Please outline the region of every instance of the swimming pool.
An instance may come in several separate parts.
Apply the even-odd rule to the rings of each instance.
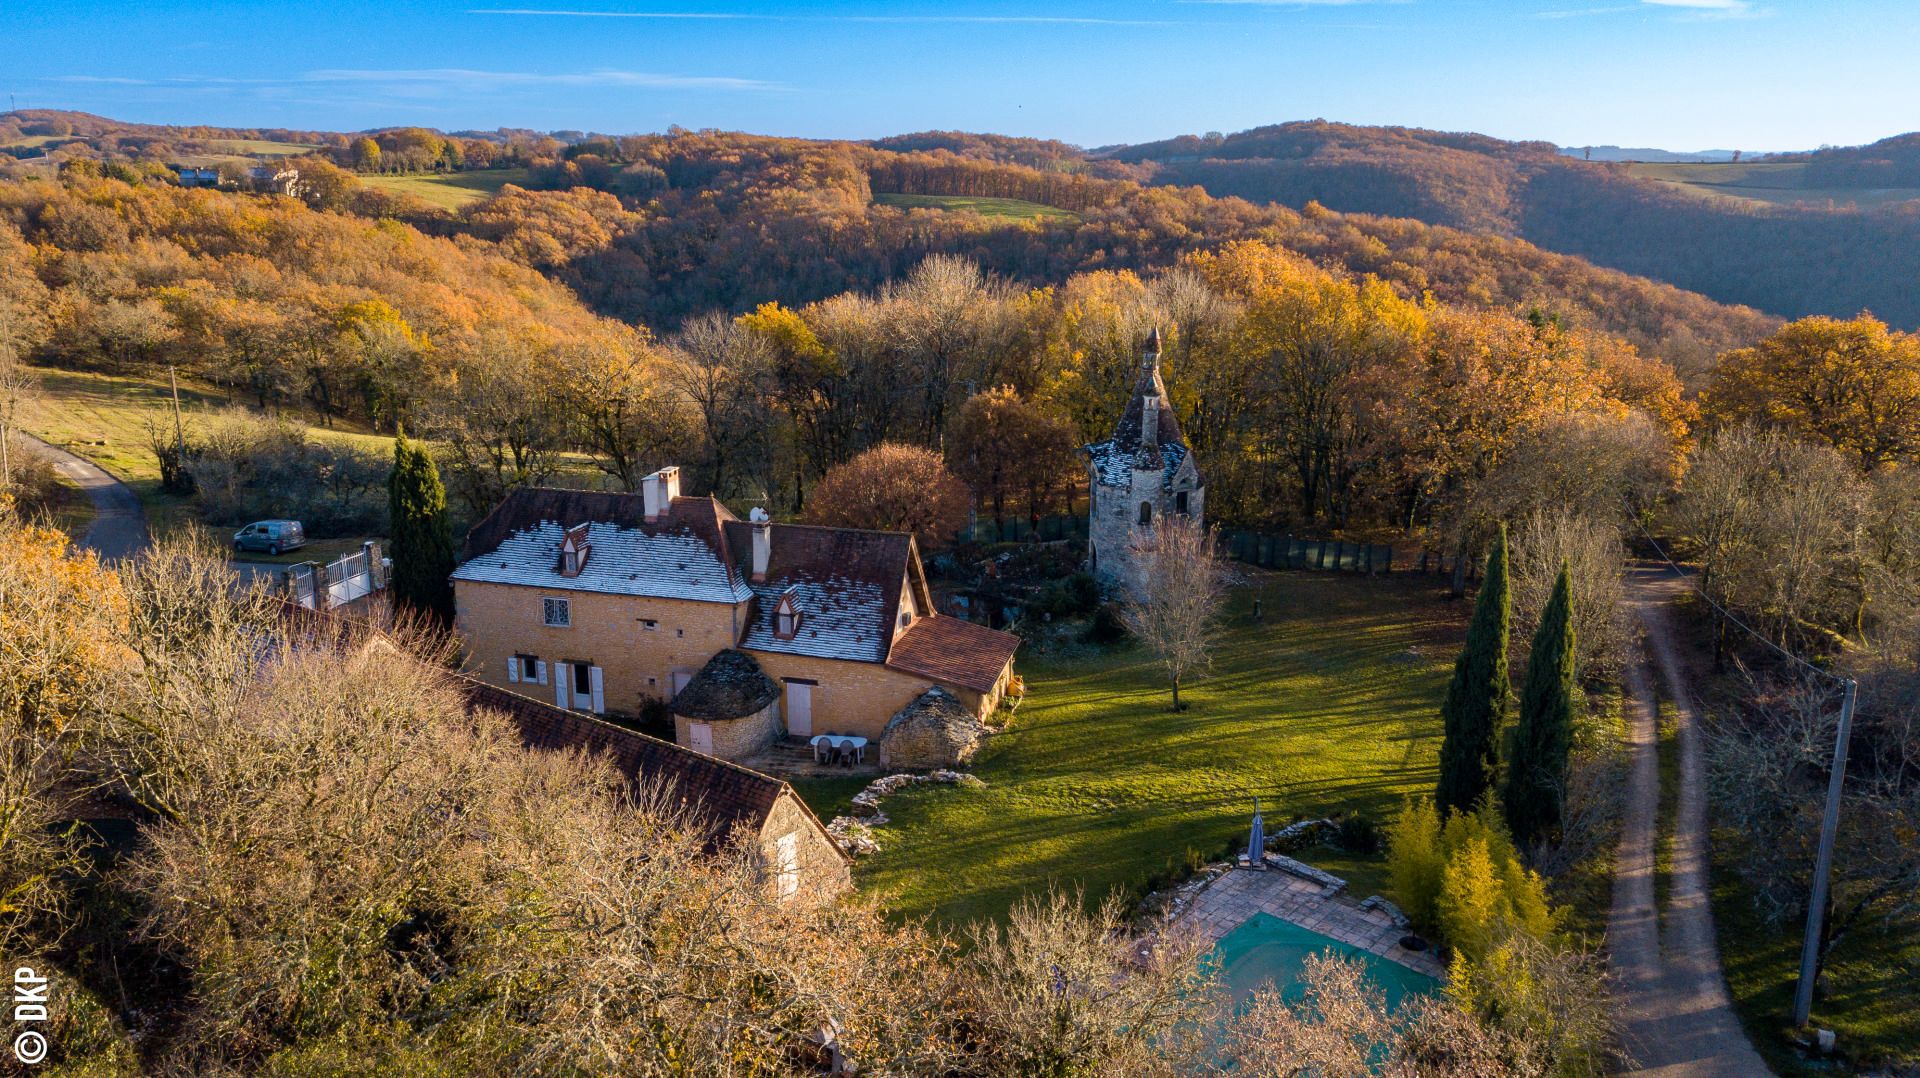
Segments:
[[[1436,979],[1269,914],[1257,913],[1218,940],[1211,957],[1221,965],[1222,985],[1235,1001],[1245,1001],[1257,988],[1272,982],[1289,1002],[1300,999],[1304,992],[1298,978],[1306,957],[1328,951],[1340,956],[1358,959],[1364,966],[1369,978],[1383,991],[1389,1009],[1395,1009],[1408,994],[1430,994],[1439,987]]]

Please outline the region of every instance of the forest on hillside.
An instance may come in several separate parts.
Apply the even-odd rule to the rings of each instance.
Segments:
[[[1875,210],[1849,207],[1844,192],[1920,185],[1920,158],[1913,136],[1901,136],[1868,146],[1766,158],[1808,163],[1796,181],[1808,191],[1806,205],[1770,205],[1683,191],[1636,175],[1625,163],[1577,161],[1545,143],[1513,143],[1475,135],[1313,121],[1258,128],[1229,136],[1189,137],[1110,150],[1105,156],[1143,183],[1201,187],[1214,195],[1298,207],[1314,201],[1342,211],[1400,217],[1521,238],[1543,247],[1785,317],[1826,314],[1844,318],[1865,309],[1904,327],[1920,326],[1920,298],[1911,286],[1920,272],[1920,208],[1908,202]]]

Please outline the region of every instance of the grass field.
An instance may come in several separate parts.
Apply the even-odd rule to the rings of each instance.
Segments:
[[[1902,931],[1856,931],[1837,949],[1822,976],[1823,996],[1816,998],[1811,1015],[1814,1026],[1836,1030],[1839,1050],[1856,1063],[1874,1066],[1896,1065],[1890,1073],[1907,1073],[1920,1055],[1920,933],[1911,922]],[[1748,1034],[1779,1075],[1813,1077],[1837,1072],[1806,1062],[1789,1046],[1790,1014],[1799,962],[1803,925],[1796,919],[1774,925],[1762,917],[1740,885],[1732,861],[1745,847],[1731,835],[1716,835],[1713,883],[1716,932],[1729,989]]]
[[[1852,206],[1867,209],[1920,198],[1920,188],[1818,188],[1805,186],[1805,162],[1697,163],[1633,163],[1625,166],[1630,173],[1700,197],[1723,198],[1774,205]]]
[[[900,916],[930,915],[948,925],[1001,916],[1019,897],[1054,885],[1082,886],[1091,901],[1115,889],[1131,891],[1194,851],[1212,858],[1243,839],[1257,793],[1271,829],[1297,818],[1356,810],[1383,821],[1407,795],[1431,789],[1439,740],[1439,703],[1463,630],[1464,604],[1446,602],[1429,578],[1252,572],[1247,586],[1236,590],[1212,677],[1182,691],[1194,707],[1180,714],[1169,712],[1166,685],[1141,650],[1019,661],[1029,692],[1009,731],[992,739],[971,768],[987,788],[923,786],[888,798],[880,852],[857,867],[861,889],[880,893]],[[1385,887],[1382,860],[1314,852],[1305,858],[1348,879],[1361,898]],[[796,783],[823,817],[842,812],[859,781]],[[1265,624],[1252,624],[1248,613],[1255,594],[1263,599]]]
[[[161,530],[195,521],[189,500],[161,492],[158,461],[152,450],[149,423],[158,425],[164,434],[172,429],[169,390],[166,380],[44,369],[39,371],[39,396],[25,409],[23,426],[29,433],[90,459],[129,485],[139,497],[153,525]],[[235,405],[222,391],[184,382],[180,386],[183,415],[190,426]],[[371,451],[391,455],[392,440],[385,436],[308,426],[310,436],[319,440],[349,442]]]
[[[494,195],[506,184],[526,184],[529,170],[522,168],[507,168],[439,174],[365,174],[358,177],[361,182],[369,186],[417,197],[439,208],[453,210]]]
[[[319,149],[315,144],[294,143],[252,139],[208,139],[205,143],[212,152],[249,156],[271,157],[276,156],[297,156]]]
[[[964,211],[976,213],[985,218],[1015,221],[1035,220],[1040,221],[1056,220],[1069,221],[1078,220],[1078,214],[1056,207],[1015,199],[963,196],[944,196],[886,193],[877,193],[873,196],[876,203],[906,209],[936,209],[959,212]]]

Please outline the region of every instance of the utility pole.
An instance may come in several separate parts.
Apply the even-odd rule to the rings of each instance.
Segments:
[[[176,367],[169,365],[169,375],[173,410],[176,428],[176,442],[177,462],[184,468],[186,455],[176,372]]]
[[[1844,698],[1836,736],[1836,744],[1810,896],[1799,976],[1794,1003],[1793,1019],[1795,1027],[1804,1027],[1809,1021],[1817,969],[1825,910],[1829,894],[1829,878],[1848,757],[1850,734],[1857,694],[1857,682],[1850,678],[1845,681]]]

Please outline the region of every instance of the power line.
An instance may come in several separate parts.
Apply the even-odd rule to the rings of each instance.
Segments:
[[[1691,590],[1729,622],[1783,657],[1813,673],[1845,685],[1851,680],[1819,667],[1810,661],[1792,652],[1750,626],[1692,582],[1690,577],[1666,552],[1647,530],[1637,515],[1630,511],[1629,515],[1642,535],[1660,558]]]

